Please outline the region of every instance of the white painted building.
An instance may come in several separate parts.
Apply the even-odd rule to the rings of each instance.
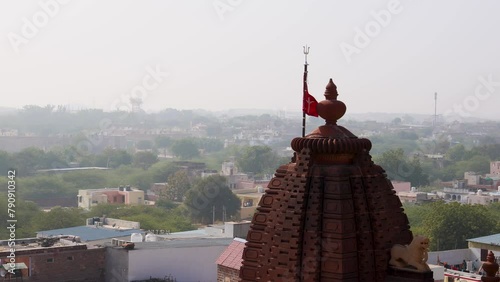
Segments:
[[[189,281],[210,282],[215,281],[217,274],[217,267],[215,262],[220,255],[233,240],[233,237],[227,238],[203,238],[181,239],[167,241],[145,242],[135,242],[135,247],[131,250],[127,250],[121,247],[110,247],[106,248],[106,281],[113,282],[124,281],[145,280],[151,278],[161,278],[168,277],[175,278],[178,282]]]

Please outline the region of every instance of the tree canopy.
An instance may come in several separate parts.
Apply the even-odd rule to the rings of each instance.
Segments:
[[[214,215],[216,221],[224,219],[224,211],[226,220],[237,217],[241,207],[241,201],[229,188],[226,183],[226,179],[222,176],[214,175],[199,180],[186,194],[184,202],[192,219],[198,222],[206,224],[212,223]]]
[[[182,201],[186,193],[191,187],[189,180],[188,175],[186,170],[179,170],[169,177],[166,190],[163,197],[160,197],[172,201]]]
[[[497,214],[490,212],[487,206],[462,204],[455,202],[446,203],[443,201],[439,201],[421,206],[413,205],[405,205],[405,212],[409,219],[411,228],[414,234],[420,234],[430,238],[430,247],[431,251],[446,250],[461,248],[467,248],[467,239],[475,238],[492,234],[499,232]]]
[[[245,172],[251,172],[257,174],[270,173],[275,170],[279,163],[280,159],[277,154],[273,152],[272,148],[265,146],[251,146],[247,147],[244,147],[238,157],[237,163],[241,170]]]
[[[190,139],[181,139],[173,142],[171,146],[171,150],[174,155],[182,159],[188,160],[193,158],[199,156],[198,146],[197,146],[196,142]]]
[[[408,160],[404,153],[403,149],[399,148],[400,149],[395,149],[384,152],[381,156],[374,158],[375,163],[381,166],[386,172],[389,179],[394,180],[406,181],[410,182],[414,186],[424,186],[429,184],[429,177],[423,170],[421,166],[419,158],[413,158]]]

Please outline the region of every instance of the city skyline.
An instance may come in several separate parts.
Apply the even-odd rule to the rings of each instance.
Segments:
[[[497,1],[423,2],[389,0],[368,2],[361,4],[336,1],[276,1],[271,3],[260,1],[226,0],[180,2],[146,1],[111,1],[104,3],[93,1],[46,0],[38,2],[0,2],[0,90],[3,100],[0,106],[18,108],[30,104],[43,106],[49,104],[109,110],[130,109],[129,98],[141,98],[145,111],[157,111],[167,108],[219,111],[227,109],[267,109],[277,111],[300,111],[302,103],[303,44],[311,47],[308,59],[309,92],[319,101],[323,99],[324,88],[331,76],[338,87],[339,97],[348,107],[348,113],[372,112],[434,114],[434,93],[438,92],[437,115],[457,115],[464,118],[473,117],[497,119],[496,109],[500,102],[500,55],[496,50],[500,43],[490,30],[500,22],[494,13],[500,6]]]

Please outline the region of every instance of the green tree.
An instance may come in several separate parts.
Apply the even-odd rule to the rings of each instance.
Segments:
[[[57,177],[45,175],[30,177],[18,178],[17,185],[23,189],[19,189],[20,194],[22,198],[26,200],[43,199],[70,195],[77,190],[74,186],[70,183],[65,182],[61,177]]]
[[[56,168],[67,167],[67,165],[61,156],[59,156],[52,152],[46,153],[42,150],[38,148],[30,147],[12,155],[12,160],[14,160],[13,167],[17,168],[19,175],[24,176],[30,175],[41,169],[49,169]]]
[[[169,148],[172,144],[173,142],[171,138],[167,136],[157,136],[155,139],[155,144],[157,148],[159,148],[163,149],[163,155],[166,156],[167,148]]]
[[[149,168],[149,167],[158,162],[158,156],[155,154],[151,152],[144,151],[142,152],[138,152],[134,154],[133,159],[133,164],[138,167],[145,169]]]
[[[412,184],[412,185],[417,187],[429,185],[429,177],[423,170],[419,159],[415,157],[410,161],[406,163],[409,168],[404,179]]]
[[[461,144],[458,144],[454,146],[450,148],[449,148],[446,154],[446,157],[450,160],[455,162],[464,160],[466,155],[466,151],[465,147]]]
[[[226,220],[237,216],[241,207],[241,201],[229,188],[224,177],[217,175],[213,175],[199,180],[186,194],[184,203],[188,210],[190,217],[196,221],[205,224],[211,223],[213,220],[213,213],[215,210],[215,220],[223,220],[224,210],[226,216]]]
[[[179,158],[187,160],[199,156],[198,146],[196,145],[195,141],[194,141],[190,139],[180,139],[182,140],[177,140],[172,144],[171,149],[172,153]]]
[[[477,155],[469,159],[465,164],[465,168],[464,172],[467,171],[473,171],[482,174],[489,173],[490,169],[490,160],[487,156],[481,155]]]
[[[204,138],[202,139],[196,139],[197,147],[203,150],[205,153],[209,153],[221,151],[224,147],[224,143],[220,140],[211,138]]]
[[[155,139],[155,143],[156,147],[161,148],[168,148],[173,142],[171,138],[167,136],[157,136]]]
[[[132,163],[132,157],[129,153],[124,150],[108,148],[106,148],[102,153],[96,156],[95,164],[96,166],[113,168],[117,168],[122,165],[128,165]]]
[[[238,158],[237,162],[242,171],[247,172],[252,172],[256,174],[271,173],[275,169],[278,164],[279,158],[272,150],[272,148],[265,146],[251,146],[243,148],[242,153]]]
[[[474,155],[478,155],[478,154],[482,155],[487,156],[492,160],[499,160],[500,158],[500,144],[496,143],[498,144],[491,144],[478,147],[471,149],[471,154]]]
[[[489,235],[498,232],[496,219],[492,217],[487,207],[482,205],[473,205],[461,204],[456,202],[446,203],[442,201],[431,203],[428,210],[423,216],[421,229],[424,235],[429,237],[431,242],[430,247],[431,251],[447,250],[459,248],[467,248],[467,239]]]
[[[4,151],[0,150],[0,170],[5,173],[8,169],[13,168],[13,162],[11,158],[10,154]]]
[[[77,189],[94,189],[106,187],[107,175],[108,171],[94,170],[87,171],[76,171],[66,172],[60,175],[63,181],[69,184]]]
[[[154,183],[160,183],[167,182],[169,177],[179,170],[178,166],[171,162],[165,161],[161,161],[157,163],[156,163],[147,170],[151,173],[152,177]]]
[[[191,187],[188,176],[186,170],[179,170],[172,175],[168,179],[168,183],[164,198],[173,201],[182,201],[186,193]],[[164,195],[159,195],[162,196]]]
[[[380,156],[374,158],[377,165],[379,165],[386,171],[388,178],[392,180],[407,181],[411,182],[415,186],[423,186],[429,184],[429,176],[425,173],[424,173],[418,158],[414,158],[408,161],[405,155],[403,149],[399,148],[386,151]]]
[[[184,216],[176,209],[168,209],[152,206],[136,206],[118,205],[102,204],[93,207],[88,215],[91,216],[101,216],[106,215],[107,217],[125,220],[136,221],[140,223],[142,229],[149,230],[168,230],[172,232],[184,231],[193,229],[188,217]]]
[[[133,187],[137,187],[144,191],[146,191],[152,186],[150,185],[154,183],[151,173],[149,171],[143,172],[145,171],[139,171],[141,172],[136,172],[126,177],[126,183],[132,185]]]
[[[34,227],[33,223],[33,219],[39,214],[43,214],[39,207],[34,203],[29,201],[25,201],[17,197],[16,196],[15,208],[14,208],[17,221],[16,226],[16,237],[19,238],[34,237],[36,229]],[[0,221],[5,222],[9,219],[13,219],[8,216],[8,198],[7,193],[2,192],[0,195]],[[0,240],[9,239],[9,230],[5,228],[0,228]]]
[[[141,140],[136,143],[136,148],[140,150],[148,150],[153,149],[153,142],[150,140]]]
[[[402,119],[398,117],[396,118],[394,118],[391,123],[391,124],[396,125],[400,125],[402,121]]]
[[[34,224],[37,231],[64,228],[82,225],[86,224],[85,223],[85,216],[82,210],[77,208],[72,208],[54,207],[48,212],[42,214],[38,214],[33,221]]]

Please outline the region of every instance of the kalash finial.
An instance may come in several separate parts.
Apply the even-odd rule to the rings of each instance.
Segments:
[[[324,95],[326,99],[331,99],[336,100],[338,95],[337,88],[338,87],[334,84],[332,79],[330,77],[330,79],[326,87]]]
[[[325,90],[325,94],[324,95],[326,99],[318,103],[317,108],[318,115],[322,117],[326,121],[326,125],[336,125],[337,120],[341,118],[345,114],[346,110],[346,105],[342,102],[337,100],[338,93],[337,90],[337,86],[334,84],[332,79],[330,78]]]
[[[332,79],[330,79],[326,87],[324,95],[326,99],[317,103],[317,111],[318,115],[326,121],[325,125],[319,127],[308,135],[307,134],[306,138],[332,138],[336,139],[353,138],[357,137],[349,131],[343,127],[337,125],[337,121],[345,114],[346,110],[346,105],[341,101],[337,100],[338,93],[337,88]]]

